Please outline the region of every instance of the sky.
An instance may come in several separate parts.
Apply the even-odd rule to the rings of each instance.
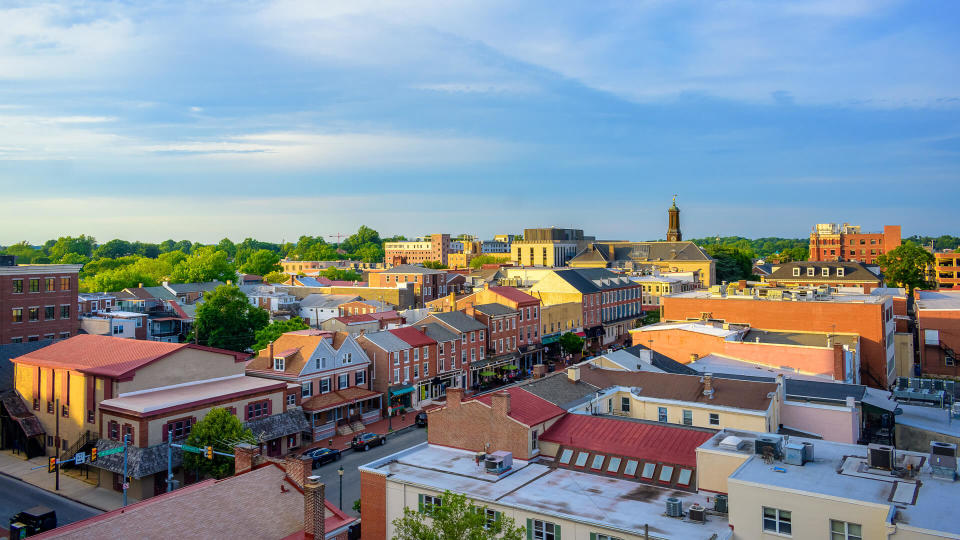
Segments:
[[[884,224],[902,224],[904,234],[954,234],[960,189],[960,5],[954,1],[835,0],[514,2],[497,0],[446,2],[300,1],[26,2],[0,2],[0,205],[0,244],[76,235],[148,241],[185,238],[203,242],[250,237],[271,241],[353,232],[363,223],[387,235],[444,232],[489,236],[542,226],[575,227],[600,238],[641,240],[664,237],[669,203],[676,193],[684,236],[806,237],[815,222],[850,222],[878,232]]]

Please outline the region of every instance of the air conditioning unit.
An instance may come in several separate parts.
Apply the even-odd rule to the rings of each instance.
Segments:
[[[679,518],[683,518],[682,500],[675,497],[671,497],[666,499],[666,515],[670,517]]]
[[[717,494],[714,500],[714,511],[719,513],[728,514],[728,496],[721,494]]]
[[[687,516],[691,522],[692,521],[702,523],[706,522],[706,512],[705,508],[695,503],[688,508]]]
[[[484,461],[485,473],[499,475],[511,469],[512,467],[512,452],[498,451],[486,455]]]
[[[757,438],[755,441],[755,454],[760,455],[765,455],[770,454],[772,458],[778,460],[782,459],[783,453],[783,438],[778,436],[768,435],[766,436]]]
[[[784,448],[784,463],[791,465],[795,465],[800,466],[804,465],[804,448],[802,444],[794,443],[787,443]]]
[[[947,469],[955,471],[957,466],[957,445],[955,444],[941,442],[935,441],[930,442],[930,451],[929,462],[931,467]]]
[[[891,470],[895,463],[895,449],[890,446],[875,444],[870,444],[868,447],[868,466],[871,468],[887,470]]]

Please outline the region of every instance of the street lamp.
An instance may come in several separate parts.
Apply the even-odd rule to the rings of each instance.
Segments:
[[[341,510],[343,509],[342,500],[342,486],[344,470],[342,465],[338,468],[339,482],[339,506]]]

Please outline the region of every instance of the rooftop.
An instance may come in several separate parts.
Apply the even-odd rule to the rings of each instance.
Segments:
[[[505,305],[497,303],[489,303],[474,306],[474,309],[488,316],[501,316],[514,315],[518,313],[517,310]]]
[[[533,426],[564,414],[565,410],[546,400],[520,387],[512,387],[494,393],[509,393],[510,397],[510,417],[527,426]],[[489,393],[474,399],[488,406],[492,406],[492,399],[493,393]]]
[[[493,287],[493,286],[488,289],[494,293],[499,295],[511,301],[519,303],[539,303],[538,299],[514,287],[504,286],[499,286]]]
[[[283,373],[294,376],[299,375],[308,361],[315,355],[325,341],[334,351],[339,350],[343,343],[350,339],[350,335],[346,332],[318,331],[314,329],[306,329],[282,334],[273,343],[273,352],[275,356],[283,356],[285,360]],[[246,364],[247,371],[268,371],[273,372],[273,360],[270,347],[259,351],[255,357]],[[369,362],[366,358],[356,360],[360,363]]]
[[[690,298],[723,301],[759,301],[782,302],[792,302],[791,298],[785,297],[781,299],[768,296],[755,296],[749,293],[742,294],[718,296],[709,290],[700,289],[668,295],[667,299],[678,299]],[[814,299],[812,298],[800,301],[824,303],[848,303],[881,304],[886,300],[887,296],[877,296],[869,294],[822,294]],[[815,288],[776,288],[771,287],[758,289],[768,293],[772,290],[778,290],[788,293],[803,293],[812,294]]]
[[[412,327],[403,327],[389,330],[387,331],[407,343],[413,347],[428,346],[436,343],[434,340],[424,333],[416,328]]]
[[[859,336],[855,334],[821,333],[815,332],[795,332],[764,330],[750,328],[743,337],[741,341],[770,344],[815,347],[829,347],[833,343],[854,346],[859,343]]]
[[[566,410],[592,398],[595,394],[598,388],[583,381],[571,381],[565,371],[558,371],[537,379],[533,379],[521,383],[519,387]]]
[[[724,328],[723,325],[718,325],[704,321],[693,321],[689,322],[662,322],[644,326],[630,331],[633,332],[653,332],[667,330],[677,330],[693,332],[724,338],[735,336],[743,331],[743,327],[730,327]]]
[[[366,333],[359,339],[368,341],[379,348],[387,352],[395,352],[409,349],[410,345],[405,341],[396,336],[388,330],[384,330],[377,332]]]
[[[300,301],[300,305],[301,309],[308,308],[328,309],[337,307],[342,304],[359,299],[360,297],[352,295],[337,295],[315,294],[309,294]]]
[[[527,510],[543,515],[571,520],[642,537],[645,523],[650,533],[666,538],[704,540],[712,537],[723,540],[731,535],[726,519],[711,514],[704,525],[664,516],[666,499],[675,495],[677,491],[611,477],[549,466],[543,463],[525,461],[514,458],[512,472],[498,477],[487,474],[476,464],[474,452],[429,445],[425,443],[362,466],[360,470],[370,470],[388,474],[386,480],[423,486],[442,491],[455,486],[456,491],[482,503],[499,505]],[[684,492],[684,504],[698,503],[709,508],[704,496]]]
[[[916,303],[919,310],[960,310],[960,290],[940,290],[938,291],[917,291],[917,299]]]
[[[896,424],[905,425],[931,432],[946,435],[951,437],[960,438],[960,420],[950,418],[949,409],[916,405],[898,404],[903,413],[896,416]]]
[[[399,265],[387,270],[385,270],[381,273],[388,274],[442,274],[446,273],[445,271],[426,268],[421,266],[405,264],[403,265]]]
[[[487,329],[485,325],[467,315],[461,311],[453,311],[449,312],[443,312],[433,313],[429,316],[446,324],[460,332],[467,332]]]
[[[163,412],[168,409],[176,409],[200,401],[207,401],[213,398],[225,398],[273,389],[284,389],[286,383],[268,379],[240,375],[224,379],[208,380],[190,384],[125,395],[102,401],[100,406],[106,409],[127,411],[142,415]]]
[[[710,354],[699,358],[695,361],[685,365],[699,373],[712,373],[717,376],[721,374],[773,380],[779,375],[796,379],[804,379],[814,381],[823,381],[829,383],[833,380],[833,373],[813,374],[799,372],[793,368],[785,367],[776,367],[749,362],[717,354]]]

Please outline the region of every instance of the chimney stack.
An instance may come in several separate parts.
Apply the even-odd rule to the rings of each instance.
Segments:
[[[712,373],[704,373],[703,378],[704,389],[703,392],[704,396],[706,396],[710,399],[713,399],[714,395],[714,390],[712,386]]]
[[[268,348],[269,350],[270,363],[272,367],[274,355],[274,343],[275,342],[271,341]]]
[[[321,483],[319,476],[310,476],[305,479],[303,486],[304,510],[304,518],[303,527],[305,535],[311,535],[316,539],[325,539],[325,484]]]
[[[138,283],[138,288],[143,288],[143,283],[141,282],[142,283]]]
[[[541,378],[545,376],[547,372],[547,364],[537,364],[533,366],[533,379],[537,379]]]
[[[491,404],[494,411],[497,415],[505,417],[509,415],[511,408],[511,397],[509,393],[505,391],[493,393],[491,399]]]
[[[457,388],[451,387],[446,390],[446,398],[447,407],[453,409],[459,408],[462,400],[463,394],[463,388]]]
[[[259,449],[255,446],[247,443],[241,443],[234,447],[235,467],[235,475],[246,473],[253,469],[255,458],[258,454]]]
[[[567,374],[570,381],[575,382],[580,380],[580,366],[572,366],[567,369]]]
[[[289,454],[284,461],[284,466],[287,477],[299,487],[304,488],[307,480],[306,478],[312,474],[313,459],[309,456],[294,454]]]
[[[449,311],[451,312],[456,311],[456,296],[454,292],[450,292],[449,297],[449,302],[450,306]]]

